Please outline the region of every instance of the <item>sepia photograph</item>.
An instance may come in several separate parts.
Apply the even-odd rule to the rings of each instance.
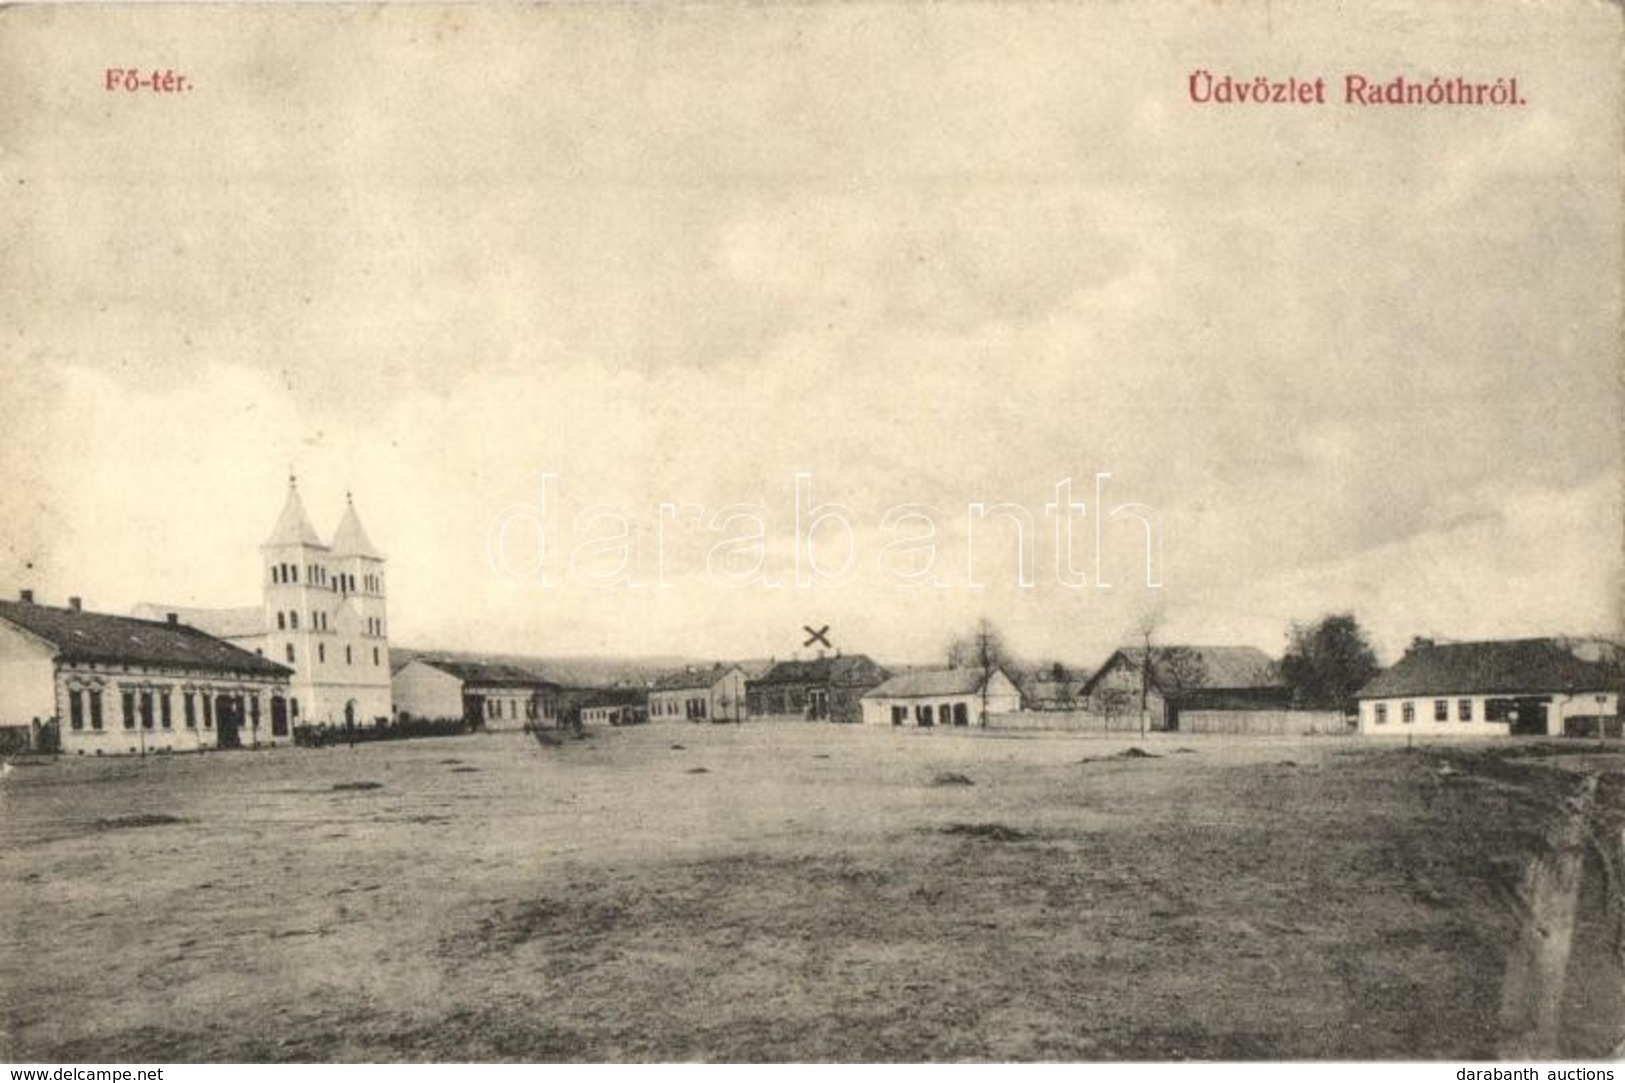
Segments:
[[[1427,1078],[1610,1080],[1625,1044],[1625,11],[1615,0],[1147,0],[557,2],[527,3],[16,3],[0,9],[0,780],[0,1060],[20,1066],[170,1066],[1347,1063],[1426,1064]]]

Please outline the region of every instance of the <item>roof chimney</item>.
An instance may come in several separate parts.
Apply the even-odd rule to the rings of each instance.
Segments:
[[[27,604],[32,604],[34,601],[34,593],[32,589],[21,589],[19,596],[21,602]]]
[[[178,625],[178,614],[174,612],[168,612],[166,615],[166,620],[169,625]]]
[[[68,599],[69,608],[76,612],[82,611],[82,598],[79,596],[70,596]]]

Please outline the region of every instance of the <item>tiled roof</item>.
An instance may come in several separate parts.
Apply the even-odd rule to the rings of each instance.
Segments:
[[[1583,660],[1554,639],[1533,639],[1425,645],[1412,648],[1398,663],[1376,676],[1359,693],[1360,698],[1462,694],[1594,692],[1616,689],[1622,682],[1602,666]]]
[[[894,676],[866,694],[864,698],[903,698],[974,694],[982,690],[981,669],[971,668],[950,669],[917,671]]]
[[[1284,687],[1284,682],[1274,661],[1262,650],[1250,646],[1167,645],[1151,647],[1152,684],[1169,690],[1181,682],[1181,674],[1169,671],[1168,659],[1177,656],[1191,657],[1198,664],[1191,667],[1201,678],[1195,684],[1204,689],[1247,689]],[[1144,665],[1145,647],[1125,647],[1115,652],[1089,682],[1089,688],[1120,659],[1128,666],[1137,669]]]
[[[277,677],[291,676],[292,670],[184,624],[153,621],[22,602],[0,602],[0,618],[56,647],[56,659],[65,662],[94,662],[161,666]]]
[[[522,687],[560,686],[533,671],[514,665],[429,656],[423,656],[416,659],[469,684]]]
[[[679,670],[660,675],[651,682],[650,689],[656,691],[669,691],[689,689],[708,689],[736,667],[728,665],[719,664],[711,667]]]
[[[751,683],[763,686],[793,684],[830,685],[834,686],[849,685],[877,684],[889,675],[867,656],[861,655],[838,655],[809,660],[792,660],[777,663],[763,675]]]

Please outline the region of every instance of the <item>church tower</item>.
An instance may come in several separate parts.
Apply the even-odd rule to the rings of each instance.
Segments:
[[[391,715],[390,679],[384,594],[384,559],[372,545],[349,502],[331,545],[324,544],[311,525],[298,492],[295,478],[290,477],[285,506],[262,550],[264,566],[264,656],[293,668],[289,708],[292,725],[367,725]]]

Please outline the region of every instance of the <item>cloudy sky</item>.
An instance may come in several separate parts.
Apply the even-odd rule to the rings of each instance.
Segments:
[[[805,623],[830,626],[837,647],[922,662],[984,614],[1027,656],[1091,663],[1153,613],[1163,639],[1281,648],[1287,622],[1352,608],[1390,659],[1414,633],[1456,638],[1616,631],[1621,611],[1621,100],[1619,12],[1602,3],[1399,5],[1230,4],[868,5],[210,10],[5,9],[0,32],[0,327],[9,438],[0,468],[0,584],[120,612],[143,600],[232,606],[259,601],[259,545],[281,509],[291,468],[319,531],[331,532],[348,492],[389,565],[394,643],[545,653],[793,654]],[[1512,109],[1344,105],[1344,74],[1516,80],[1527,104]],[[1328,80],[1326,106],[1195,105],[1186,92],[1191,71]],[[797,583],[796,475],[853,527],[826,520],[809,543],[827,578]],[[108,66],[183,71],[195,89],[172,95],[105,90]],[[971,504],[1029,509],[1032,586],[1018,583],[1015,528],[997,514],[972,525]],[[1076,502],[1069,582],[1056,575],[1055,487],[1070,477]],[[929,513],[938,554],[926,581],[904,581],[924,555],[883,547],[921,533]],[[1146,586],[1145,529],[1119,505],[1150,508],[1160,557]],[[764,537],[717,564],[706,554],[757,521]],[[625,529],[628,561],[601,542]]]

